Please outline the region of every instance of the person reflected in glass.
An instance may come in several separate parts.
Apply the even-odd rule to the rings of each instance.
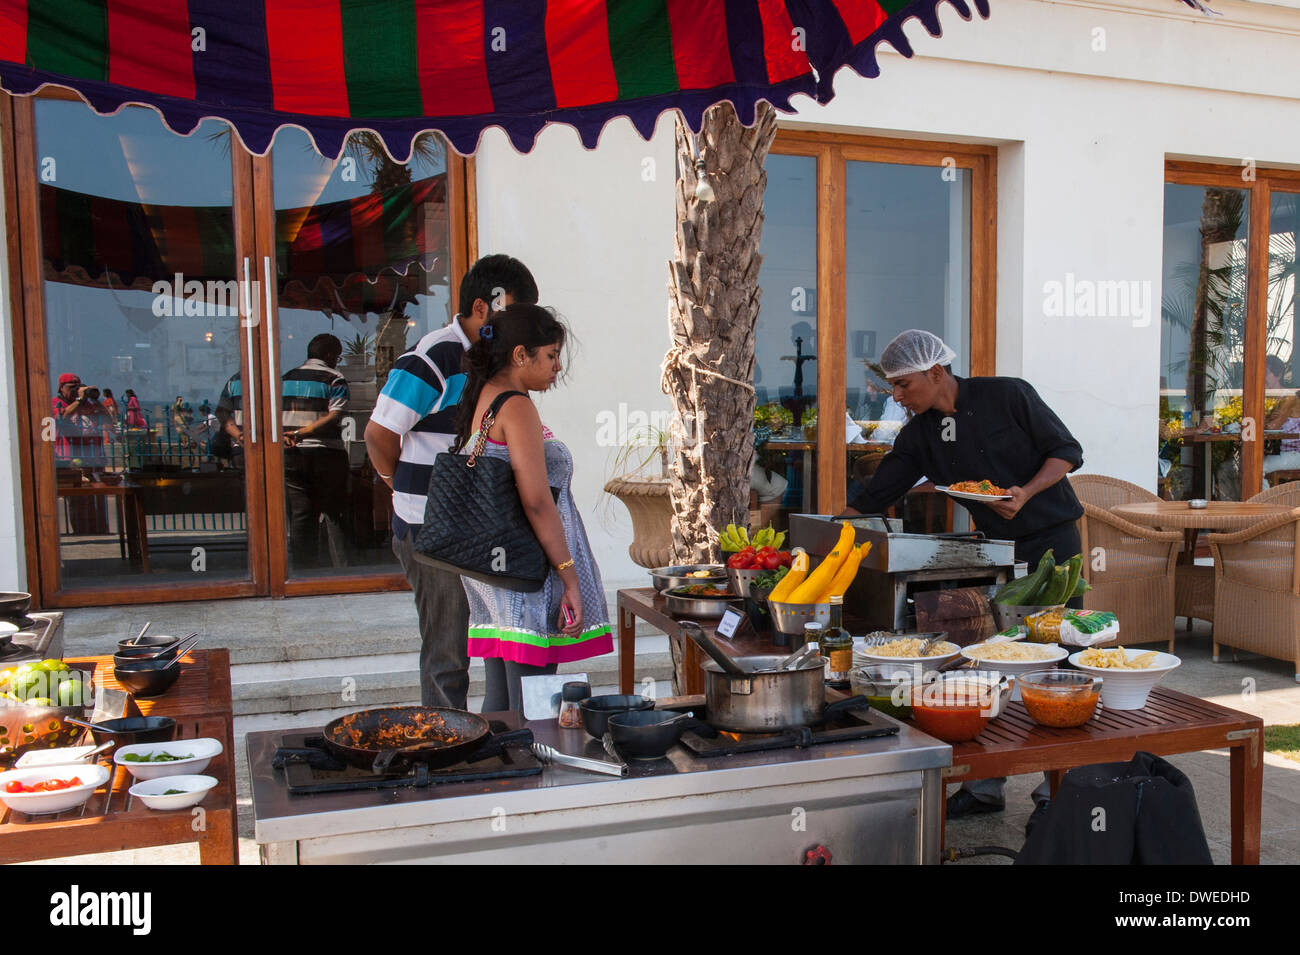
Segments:
[[[104,442],[104,411],[97,388],[82,384],[79,376],[73,373],[65,373],[60,376],[57,390],[52,399],[52,407],[55,423],[55,442],[54,453],[56,467],[97,470],[105,467]],[[68,510],[73,533],[81,534],[103,534],[108,530],[105,500],[95,496],[69,501]]]
[[[219,397],[215,412],[219,429],[209,443],[209,452],[221,468],[238,466],[242,461],[243,428],[242,405],[242,385],[240,373],[236,372],[226,382]]]
[[[349,474],[349,457],[342,436],[342,421],[349,396],[348,380],[336,368],[343,351],[341,340],[329,333],[316,335],[308,344],[306,362],[282,375],[281,407],[290,543],[295,570],[326,566],[341,567],[347,566],[347,551],[343,527]],[[327,552],[320,547],[323,529]]]
[[[132,389],[127,389],[124,394],[127,400],[126,425],[127,429],[147,429],[147,422],[143,415],[140,401]]]
[[[1266,480],[1272,471],[1300,469],[1300,395],[1293,391],[1281,398],[1267,418],[1265,424],[1265,431],[1283,431],[1297,436],[1282,439],[1278,454],[1267,455],[1264,459],[1263,470]],[[1281,358],[1271,354],[1266,361],[1266,383],[1269,390],[1281,389],[1290,370]]]

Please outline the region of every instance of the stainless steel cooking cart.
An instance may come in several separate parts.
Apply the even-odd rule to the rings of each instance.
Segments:
[[[551,765],[537,776],[376,791],[293,795],[271,761],[284,732],[255,732],[247,736],[257,842],[264,862],[279,864],[378,863],[752,863],[797,863],[824,848],[832,863],[913,864],[938,862],[943,792],[940,771],[951,764],[951,748],[903,724],[896,736],[702,759],[678,744],[664,761],[634,766],[632,776],[621,780]],[[553,721],[526,723],[539,741],[575,755],[603,756],[598,743],[579,730],[560,730]]]

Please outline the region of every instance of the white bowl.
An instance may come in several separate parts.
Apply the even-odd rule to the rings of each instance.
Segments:
[[[114,762],[118,765],[125,766],[136,780],[145,780],[171,776],[201,773],[215,757],[223,752],[223,743],[213,738],[197,738],[193,739],[179,739],[166,742],[142,743],[122,747],[114,753]],[[151,762],[135,762],[124,759],[129,754],[151,754],[165,751],[172,755],[187,755],[191,758],[157,763]]]
[[[975,662],[977,666],[995,669],[1004,674],[1014,677],[1020,673],[1043,669],[1051,669],[1068,656],[1068,651],[1056,644],[1022,644],[1028,647],[1040,648],[1045,651],[1049,651],[1042,659],[1021,661],[1007,660],[979,659],[970,652],[993,641],[985,641],[965,647],[961,651],[961,655],[967,659]],[[1021,698],[1019,682],[1015,681],[1009,700],[1018,702]]]
[[[11,770],[0,773],[0,801],[13,810],[35,815],[57,813],[78,807],[87,802],[96,789],[108,781],[111,773],[105,766],[84,763]],[[9,782],[16,780],[28,785],[42,780],[67,779],[77,776],[83,781],[82,785],[47,793],[9,793],[4,791]]]
[[[213,776],[188,774],[162,777],[140,781],[129,788],[130,795],[141,800],[148,808],[156,810],[172,810],[188,808],[199,804],[211,789],[217,785],[218,780]],[[182,789],[182,793],[166,795],[167,790]]]
[[[921,657],[908,657],[882,656],[872,653],[870,646],[855,647],[853,657],[854,666],[880,666],[886,668],[886,678],[892,678],[897,674],[909,675],[916,683],[922,680],[924,673],[937,670],[960,654],[960,648],[952,641],[943,641],[954,648],[950,653]]]
[[[1128,670],[1088,666],[1079,663],[1078,659],[1084,651],[1079,651],[1068,656],[1070,664],[1083,672],[1103,678],[1101,689],[1101,701],[1104,707],[1117,710],[1136,710],[1144,707],[1151,689],[1166,675],[1181,664],[1180,657],[1157,650],[1155,666],[1138,670]],[[1152,651],[1125,648],[1126,655],[1129,660]]]

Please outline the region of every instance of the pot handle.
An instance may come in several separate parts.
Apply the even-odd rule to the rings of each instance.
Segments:
[[[699,624],[693,621],[683,620],[678,623],[680,631],[704,650],[721,668],[729,676],[741,678],[748,678],[749,674],[736,663]]]

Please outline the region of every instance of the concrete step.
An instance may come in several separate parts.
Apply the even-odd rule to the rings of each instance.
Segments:
[[[310,711],[419,703],[418,653],[410,652],[274,663],[239,664],[232,667],[232,699],[235,716]],[[636,671],[639,680],[671,681],[673,667],[666,636],[658,635],[637,642]],[[560,673],[585,673],[593,686],[616,686],[618,681],[616,652],[595,658],[560,665]],[[484,668],[481,660],[471,660],[469,696],[480,699],[484,692]]]
[[[278,600],[263,598],[119,607],[68,609],[64,618],[64,653],[71,656],[112,653],[117,640],[138,632],[145,622],[151,622],[150,633],[182,635],[196,631],[201,635],[200,647],[229,647],[233,665],[291,662],[377,656],[418,652],[420,641],[416,612],[410,593],[392,593],[301,597]],[[642,622],[637,622],[637,638],[661,633]],[[609,608],[617,606],[612,591],[608,596]]]

